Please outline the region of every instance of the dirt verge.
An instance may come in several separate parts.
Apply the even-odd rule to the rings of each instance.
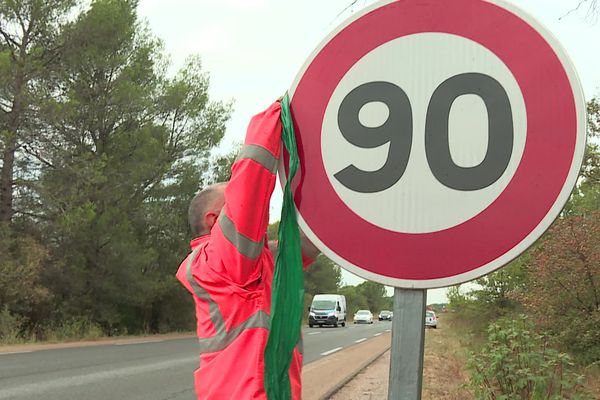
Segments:
[[[426,339],[423,384],[423,400],[470,400],[474,399],[472,393],[464,387],[468,380],[468,376],[465,369],[463,351],[459,343],[448,328],[426,330]],[[359,374],[339,391],[330,398],[334,400],[386,400],[389,374],[390,353],[389,351]]]

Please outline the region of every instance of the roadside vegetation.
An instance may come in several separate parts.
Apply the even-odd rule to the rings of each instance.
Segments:
[[[197,191],[206,184],[226,180],[237,150],[219,156],[214,152],[223,137],[233,104],[209,99],[209,77],[197,55],[191,55],[179,70],[172,69],[162,43],[137,15],[137,0],[4,0],[0,2],[0,343],[93,339],[103,336],[190,331],[194,329],[193,301],[173,276],[189,249],[190,236],[186,218],[188,204]],[[322,256],[306,276],[307,300],[312,294],[337,292],[340,287],[340,269]],[[384,288],[366,284],[361,290],[346,289],[353,307],[379,307]]]
[[[167,74],[169,62],[161,43],[136,15],[136,0],[77,1],[73,0],[8,0],[0,2],[0,342],[56,340],[191,329],[194,318],[189,297],[179,288],[173,274],[188,250],[187,205],[200,186],[226,177],[229,155],[213,157],[213,150],[222,139],[231,110],[230,103],[209,100],[209,78],[197,56],[191,56],[178,72]]]
[[[468,350],[465,346],[463,332],[454,328],[452,319],[448,318],[448,314],[441,314],[438,320],[438,329],[427,329],[425,339],[425,346],[423,380],[423,400],[471,400],[475,398],[472,391],[468,385],[470,375],[466,367],[468,356]]]
[[[470,385],[478,399],[577,399],[600,398],[600,275],[600,159],[597,139],[600,134],[600,103],[595,99],[588,103],[589,141],[579,183],[566,207],[545,235],[530,249],[506,267],[477,281],[478,287],[469,289],[454,287],[449,290],[449,317],[453,328],[462,333],[461,343],[471,351],[468,362]]]

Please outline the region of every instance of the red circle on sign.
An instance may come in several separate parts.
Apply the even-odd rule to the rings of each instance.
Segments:
[[[413,281],[438,280],[463,274],[491,263],[521,243],[546,217],[562,192],[571,170],[576,149],[578,128],[577,110],[570,80],[561,61],[551,46],[538,31],[518,16],[495,4],[479,0],[432,0],[424,2],[393,2],[370,11],[341,30],[319,51],[305,71],[292,95],[291,109],[295,124],[301,167],[299,177],[294,181],[296,207],[307,226],[329,250],[347,262],[381,278],[381,283],[389,283],[384,277]],[[327,177],[321,151],[322,122],[330,97],[347,71],[365,55],[386,42],[409,35],[427,32],[447,33],[473,40],[489,50],[505,63],[519,84],[527,112],[527,138],[521,161],[511,181],[502,193],[482,212],[459,225],[440,231],[416,234],[391,231],[374,225],[353,212],[338,196]]]

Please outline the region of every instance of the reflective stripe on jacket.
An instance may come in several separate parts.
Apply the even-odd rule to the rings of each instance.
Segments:
[[[200,367],[194,372],[196,399],[266,399],[264,387],[264,349],[267,342],[271,299],[271,285],[275,262],[266,239],[266,233],[269,217],[269,201],[275,185],[277,164],[281,149],[280,104],[275,103],[262,113],[257,115],[251,120],[244,145],[238,158],[232,168],[232,176],[225,191],[225,205],[210,234],[191,241],[192,252],[181,265],[176,276],[192,294],[195,302],[198,335],[200,347]],[[300,399],[302,355],[299,345],[295,350],[290,368],[290,378],[292,389],[292,399]]]

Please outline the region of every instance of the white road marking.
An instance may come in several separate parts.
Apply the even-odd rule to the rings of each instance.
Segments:
[[[384,331],[386,332],[391,332],[391,329],[387,329],[387,330]]]
[[[6,355],[17,354],[30,353],[34,351],[32,350],[28,351],[23,351],[7,352],[1,352],[0,355]]]
[[[319,331],[315,332],[311,332],[307,334],[309,335],[314,335],[322,333]]]
[[[321,353],[321,356],[326,356],[336,352],[342,349],[344,347],[338,347],[333,349],[332,349],[328,351]]]
[[[375,337],[382,335],[382,332],[380,332],[373,335]]]
[[[355,343],[359,343],[363,342],[367,340],[367,338],[362,338],[357,340],[356,339]]]
[[[116,346],[135,345],[139,344],[154,343],[159,343],[163,341],[164,340],[147,340],[145,341],[133,342],[115,343],[113,344]]]

